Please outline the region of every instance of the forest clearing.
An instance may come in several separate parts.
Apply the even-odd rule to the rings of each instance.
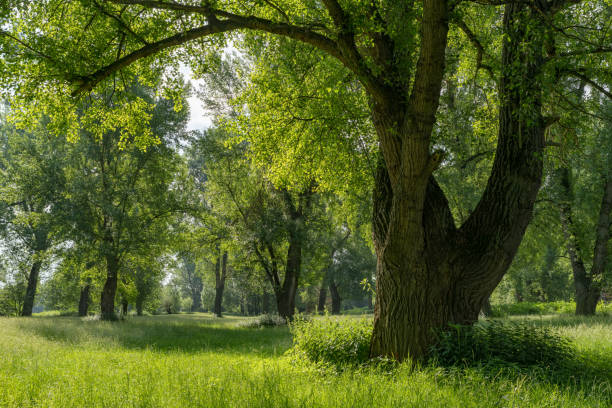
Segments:
[[[583,407],[612,407],[612,2],[603,0],[0,0],[0,407],[318,407]]]

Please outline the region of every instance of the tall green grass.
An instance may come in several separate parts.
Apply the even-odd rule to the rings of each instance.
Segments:
[[[252,329],[243,327],[245,319],[229,317],[217,319],[205,314],[142,317],[111,323],[66,317],[0,318],[0,407],[344,407],[608,407],[612,405],[612,377],[577,372],[560,380],[538,372],[504,370],[496,373],[477,368],[447,368],[429,367],[417,369],[402,365],[392,371],[373,368],[363,368],[332,373],[293,364],[291,357],[284,354],[292,345],[291,335],[286,327]],[[596,372],[612,373],[612,318],[538,317],[527,320],[534,325],[544,325],[572,339],[587,364],[596,364]],[[583,374],[587,376],[586,381],[578,381]]]
[[[569,302],[565,301],[557,301],[553,302],[521,302],[506,304],[492,305],[492,312],[494,317],[503,317],[519,315],[535,315],[558,314],[574,314],[576,309],[576,305],[574,301]],[[608,315],[612,314],[612,303],[604,304],[603,302],[599,302],[596,309],[597,314],[604,314]]]

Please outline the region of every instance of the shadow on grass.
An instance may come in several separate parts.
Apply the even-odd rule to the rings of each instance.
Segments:
[[[286,327],[262,329],[250,329],[238,327],[239,318],[219,319],[203,315],[186,315],[133,317],[124,321],[106,322],[67,317],[41,317],[34,319],[20,319],[18,323],[19,329],[50,341],[67,343],[75,346],[92,344],[102,347],[117,347],[142,350],[148,349],[160,352],[181,352],[185,353],[206,352],[214,352],[248,354],[254,354],[265,357],[283,354],[291,345],[291,337]]]
[[[520,367],[508,365],[499,365],[494,362],[472,367],[448,367],[444,369],[448,374],[447,381],[454,382],[469,381],[475,377],[480,378],[485,382],[503,382],[533,386],[543,385],[547,389],[551,385],[562,393],[590,395],[596,393],[599,399],[605,402],[603,406],[612,406],[612,357],[597,354],[585,353],[580,353],[575,360],[566,362],[559,367],[554,368],[537,366],[527,367]]]
[[[589,317],[569,315],[546,315],[544,316],[519,316],[509,319],[492,319],[499,321],[509,320],[535,326],[547,328],[559,332],[561,336],[570,340],[572,345],[570,355],[560,355],[560,360],[552,362],[552,366],[522,366],[504,361],[492,359],[472,366],[457,366],[444,368],[460,376],[469,376],[469,372],[476,373],[485,378],[492,380],[506,379],[512,382],[525,382],[529,384],[540,383],[553,385],[566,390],[590,392],[595,390],[603,396],[612,408],[612,349],[608,343],[612,337],[612,317],[604,315],[600,315]],[[588,338],[593,342],[585,347],[584,338]],[[586,337],[584,333],[587,329],[590,337]],[[577,335],[580,340],[573,337]]]

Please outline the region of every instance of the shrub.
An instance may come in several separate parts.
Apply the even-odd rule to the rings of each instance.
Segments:
[[[298,317],[290,326],[293,337],[293,347],[289,353],[300,359],[305,359],[312,362],[339,367],[347,365],[358,365],[368,362],[370,340],[372,332],[372,324],[370,320],[362,319],[342,319],[325,317],[308,321]]]
[[[470,326],[453,325],[450,330],[442,332],[438,343],[431,351],[431,358],[433,362],[444,366],[463,365],[471,366],[480,364],[507,365],[526,367],[530,366],[559,367],[572,360],[574,355],[572,346],[568,340],[554,333],[548,328],[537,327],[524,323],[489,321]]]
[[[285,319],[278,315],[269,314],[265,314],[252,319],[251,319],[240,324],[239,326],[245,328],[254,328],[273,327],[286,325]]]

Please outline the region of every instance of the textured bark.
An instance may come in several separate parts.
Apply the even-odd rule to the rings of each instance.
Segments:
[[[331,280],[330,281],[329,286],[332,304],[331,311],[332,315],[336,315],[340,314],[341,308],[341,302],[342,300],[339,292],[338,287],[333,279]]]
[[[480,310],[509,267],[531,218],[534,203],[541,181],[545,122],[541,114],[541,92],[536,80],[543,62],[540,45],[542,34],[535,28],[526,29],[527,23],[533,21],[531,13],[521,4],[506,5],[504,25],[507,36],[503,44],[502,59],[503,72],[500,81],[500,122],[496,155],[488,183],[477,207],[460,228],[456,228],[445,197],[431,174],[440,158],[428,153],[430,135],[439,93],[441,76],[443,70],[446,33],[446,3],[433,0],[424,3],[424,24],[419,62],[406,118],[396,116],[392,110],[375,110],[374,122],[380,141],[384,160],[379,163],[375,183],[373,225],[374,242],[377,255],[377,293],[374,328],[370,352],[372,356],[384,356],[402,360],[409,357],[415,360],[423,359],[437,339],[437,330],[444,329],[449,323],[470,324],[477,321]],[[428,76],[427,81],[419,77],[419,66]],[[534,45],[528,48],[521,46],[526,42]]]
[[[490,302],[490,298],[487,298],[483,304],[482,308],[482,312],[485,317],[490,317],[492,314],[492,307]]]
[[[88,315],[88,311],[90,299],[90,289],[91,285],[90,284],[86,284],[86,285],[82,287],[80,291],[80,295],[78,309],[79,316],[86,316]]]
[[[115,298],[117,289],[119,264],[117,258],[111,255],[106,257],[107,275],[106,280],[101,295],[101,320],[116,320],[115,307]]]
[[[327,296],[327,288],[325,282],[320,286],[319,292],[317,310],[319,314],[323,314],[325,309],[326,302]]]
[[[28,282],[25,294],[21,316],[31,316],[33,308],[39,276],[42,263],[41,261],[35,261],[32,265],[30,272],[28,276]]]
[[[227,252],[223,252],[223,255],[219,256],[215,264],[215,278],[216,282],[215,289],[214,314],[218,317],[222,317],[222,305],[223,295],[227,273],[227,259],[228,255]]]
[[[562,198],[560,206],[561,221],[572,268],[574,280],[576,307],[575,314],[580,315],[595,315],[597,304],[600,298],[601,290],[600,280],[607,265],[608,242],[610,237],[610,213],[612,209],[612,179],[609,175],[604,178],[603,194],[595,234],[596,234],[593,261],[590,273],[587,272],[583,259],[582,251],[578,243],[576,228],[573,220],[571,204],[573,197],[570,179],[570,172],[568,168],[560,168],[559,173],[559,183],[561,187]]]

